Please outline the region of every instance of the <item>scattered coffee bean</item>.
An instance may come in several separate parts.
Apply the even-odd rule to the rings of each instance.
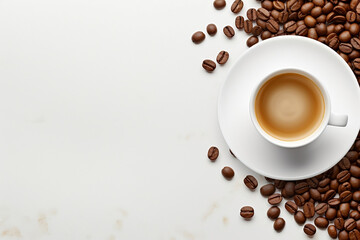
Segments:
[[[349,217],[354,219],[355,220],[359,220],[360,218],[360,212],[356,210],[354,210],[350,212]]]
[[[211,60],[207,59],[203,61],[202,65],[205,70],[209,72],[213,72],[216,68],[216,63]],[[216,158],[215,159],[216,161]]]
[[[359,153],[358,153],[355,151],[349,151],[346,155],[346,156],[351,162],[355,162],[359,157]]]
[[[315,218],[314,222],[316,227],[321,228],[326,228],[328,226],[329,222],[326,218],[322,217],[319,217]]]
[[[235,24],[236,28],[240,30],[244,28],[244,17],[240,16],[237,16],[235,19]]]
[[[345,222],[343,218],[336,218],[334,221],[334,226],[335,224],[336,229],[341,230],[344,228],[344,222]]]
[[[245,20],[244,25],[244,31],[247,33],[251,33],[252,31],[253,25],[252,21],[248,20]]]
[[[332,200],[331,198],[328,202],[329,206],[332,207],[338,207],[336,206],[340,205],[341,201],[339,198],[333,198]]]
[[[278,205],[282,200],[282,196],[280,194],[276,193],[268,197],[268,203],[272,205]]]
[[[276,206],[273,206],[269,208],[267,212],[267,216],[271,219],[275,219],[279,217],[278,216],[280,215],[280,208]]]
[[[345,191],[347,191],[351,190],[351,184],[348,182],[344,182],[343,184],[339,185],[338,192],[340,194]]]
[[[255,21],[257,18],[257,13],[256,9],[252,8],[250,8],[249,10],[248,8],[247,14],[247,18],[252,21]]]
[[[275,187],[279,189],[283,189],[286,183],[285,181],[279,180],[275,180],[274,183]]]
[[[241,208],[240,213],[240,214],[243,218],[248,219],[252,218],[254,214],[254,209],[250,206],[245,206]]]
[[[221,51],[218,55],[216,59],[217,62],[222,65],[224,64],[228,61],[229,57],[229,53],[225,51]]]
[[[275,191],[275,186],[272,184],[267,184],[263,186],[260,189],[260,193],[264,196],[268,196],[272,195]]]
[[[258,43],[259,39],[258,41],[258,37],[254,36],[250,36],[252,37],[249,37],[246,43],[248,47],[251,47],[257,43]]]
[[[267,9],[263,8],[259,8],[257,11],[257,19],[264,20],[262,21],[267,21],[270,17],[270,13]]]
[[[351,163],[349,159],[345,157],[338,163],[338,166],[343,170],[349,170],[351,165]],[[348,43],[341,43],[339,47],[340,51],[347,54],[351,52],[352,50],[352,45]]]
[[[325,203],[321,203],[317,204],[315,208],[315,212],[319,215],[321,215],[325,214],[328,209],[328,205]]]
[[[320,201],[321,200],[321,196],[320,192],[316,189],[311,189],[309,190],[310,196],[310,197],[316,201]]]
[[[272,1],[268,0],[264,0],[263,2],[262,0],[261,6],[267,10],[270,11],[273,9],[273,5]]]
[[[295,200],[296,205],[300,207],[304,205],[306,201],[305,200],[303,196],[299,195],[295,195],[294,198],[294,202]]]
[[[338,235],[338,239],[341,240],[348,240],[349,238],[349,233],[348,235],[347,231],[343,230],[344,231],[340,231]]]
[[[192,41],[197,44],[201,43],[205,38],[205,34],[203,32],[199,31],[195,32],[192,36]]]
[[[340,196],[340,201],[343,202],[350,202],[352,198],[352,193],[349,191],[345,191],[341,193]]]
[[[247,175],[244,179],[244,181],[243,179],[244,183],[249,189],[254,190],[258,185],[258,183],[255,177],[251,175]]]
[[[295,183],[293,182],[287,182],[282,190],[282,192],[281,192],[283,197],[286,198],[290,198],[294,196],[295,194]]]
[[[350,204],[348,203],[341,203],[339,207],[339,211],[341,215],[343,218],[347,218],[349,214],[350,210]]]
[[[355,229],[349,232],[349,239],[352,240],[359,240],[360,238],[360,232],[356,229]]]
[[[301,211],[297,211],[294,215],[294,217],[295,221],[299,224],[304,224],[306,222],[306,218],[303,212]]]
[[[360,167],[353,165],[350,167],[350,172],[353,177],[359,178],[360,176]]]
[[[315,208],[313,203],[311,202],[306,202],[303,207],[303,210],[306,218],[312,218],[314,216],[315,212]]]
[[[267,21],[266,24],[267,29],[272,33],[277,33],[279,30],[279,26],[277,22],[275,20],[271,19]]]
[[[278,218],[274,221],[274,225],[273,226],[276,231],[281,231],[285,226],[285,220],[282,218]]]
[[[334,220],[336,218],[337,210],[333,208],[328,208],[327,213],[326,211],[325,217],[329,220]]]
[[[224,0],[216,0],[213,2],[213,6],[218,10],[219,10],[223,9],[226,5],[226,1]]]
[[[222,170],[222,174],[226,179],[231,180],[234,176],[235,174],[232,168],[226,166],[226,168],[225,166]]]
[[[262,33],[263,29],[262,28],[258,26],[254,26],[252,30],[252,32],[253,36],[257,37],[258,36]]]
[[[287,211],[291,214],[297,213],[296,212],[298,208],[299,207],[295,204],[296,203],[292,201],[288,201],[285,203],[285,207]]]
[[[330,237],[335,239],[336,237],[337,239],[337,231],[334,225],[330,225],[327,230]]]
[[[351,176],[349,171],[348,170],[344,170],[342,171],[337,175],[337,179],[339,183],[343,183],[349,180]]]
[[[231,11],[234,13],[238,13],[242,10],[243,6],[243,1],[241,0],[235,0],[232,5],[231,7]]]
[[[225,35],[229,38],[232,38],[235,34],[235,33],[234,29],[230,26],[227,26],[223,28],[223,31]]]
[[[211,24],[207,25],[207,32],[210,36],[214,36],[217,32],[217,28],[215,24]]]
[[[344,229],[349,232],[349,231],[353,230],[356,226],[356,221],[354,219],[350,218],[346,220],[345,219],[344,225]]]
[[[316,232],[316,227],[314,225],[310,224],[306,224],[304,227],[304,229],[303,229],[306,234],[310,236],[314,235]]]
[[[211,161],[215,161],[218,158],[219,152],[218,148],[214,146],[213,146],[209,148],[208,153],[208,157]]]
[[[295,185],[295,193],[298,194],[302,194],[308,191],[309,189],[309,185],[305,182],[301,182]]]

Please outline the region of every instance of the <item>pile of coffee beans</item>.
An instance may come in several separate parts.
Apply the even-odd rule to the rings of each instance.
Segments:
[[[243,16],[236,16],[234,23],[237,30],[243,30],[250,35],[246,42],[247,46],[250,47],[258,43],[259,39],[264,40],[274,37],[284,35],[295,35],[307,37],[317,40],[327,45],[339,54],[347,63],[353,71],[360,85],[360,41],[359,37],[360,27],[360,0],[261,0],[261,7],[257,9],[251,8],[246,11],[246,18]],[[243,8],[244,4],[242,0],[235,0],[231,5],[229,10],[235,14],[240,13]],[[203,66],[206,71],[211,72],[215,70],[217,64],[212,60],[208,59],[203,62]],[[195,43],[201,43],[205,38],[205,34],[201,31],[193,33],[192,40]],[[223,28],[224,33],[230,40],[236,33],[232,26],[228,25]],[[219,10],[225,8],[226,4],[226,0],[215,0],[213,3],[214,7]],[[207,31],[210,36],[214,36],[217,31],[215,24],[208,24]]]
[[[265,177],[268,182],[260,188],[260,194],[267,198],[270,207],[267,212],[268,219],[274,220],[273,229],[280,232],[285,226],[285,220],[280,217],[281,209],[277,206],[286,198],[285,208],[289,214],[293,214],[295,222],[301,225],[305,224],[303,229],[304,233],[310,236],[316,234],[317,228],[322,229],[326,229],[331,238],[337,238],[341,240],[350,239],[360,239],[360,131],[355,141],[347,153],[339,162],[339,163],[326,172],[311,178],[297,181],[285,181],[272,179]],[[258,184],[257,179],[251,175],[247,175],[243,180],[246,187],[253,191],[257,190]],[[249,221],[253,217],[255,212],[253,207],[249,206],[243,206],[240,211],[240,216]],[[219,155],[219,149],[213,146],[208,151],[208,158],[212,161],[216,161]],[[226,179],[231,180],[235,174],[233,169],[227,166],[222,169],[222,174]],[[306,219],[312,220],[315,216],[314,224],[309,223],[305,225]],[[230,153],[235,156],[230,149]]]

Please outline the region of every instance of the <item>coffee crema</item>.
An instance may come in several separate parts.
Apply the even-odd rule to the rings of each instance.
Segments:
[[[255,99],[255,114],[258,122],[263,130],[273,137],[283,141],[296,141],[304,138],[310,135],[318,129],[324,117],[325,111],[325,101],[320,89],[312,80],[305,76],[297,73],[284,73],[275,76],[266,81],[259,90]]]

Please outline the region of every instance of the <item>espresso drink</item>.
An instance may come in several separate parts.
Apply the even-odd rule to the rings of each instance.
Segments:
[[[310,79],[303,75],[295,73],[282,73],[271,78],[263,84],[258,92],[255,101],[255,112],[258,122],[264,131],[273,137],[285,141],[294,141],[302,139],[312,134],[320,125],[323,119],[325,111],[325,105],[324,98],[318,86]]]

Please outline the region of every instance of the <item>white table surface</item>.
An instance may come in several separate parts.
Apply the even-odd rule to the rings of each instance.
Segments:
[[[137,1],[110,0],[1,0],[0,5],[0,168],[0,239],[74,239],[113,240],[117,239],[192,240],[227,239],[308,239],[301,229],[283,207],[281,215],[286,221],[286,226],[282,233],[275,232],[265,214],[269,206],[258,190],[252,192],[246,188],[242,181],[247,174],[254,174],[262,185],[266,181],[231,156],[220,132],[217,120],[217,97],[224,78],[234,60],[247,49],[245,42],[248,35],[236,30],[236,36],[230,41],[222,34],[222,27],[228,24],[234,26],[235,15],[230,12],[231,0],[223,11],[213,9],[212,0],[159,0]],[[230,52],[230,61],[212,74],[207,73],[200,67],[204,58],[215,59],[220,49]],[[207,24],[213,22],[218,26],[218,35],[209,37],[200,45],[194,45],[190,39],[193,32],[205,29]],[[255,217],[250,221],[245,221],[239,217],[239,209],[245,205],[255,206]],[[217,145],[222,153],[214,164],[207,159],[207,150],[212,145]],[[224,165],[232,166],[237,174],[232,181],[225,180],[220,173]],[[256,7],[260,4],[254,0],[246,0],[242,14],[250,7]],[[314,239],[328,239],[326,231],[319,230]]]

